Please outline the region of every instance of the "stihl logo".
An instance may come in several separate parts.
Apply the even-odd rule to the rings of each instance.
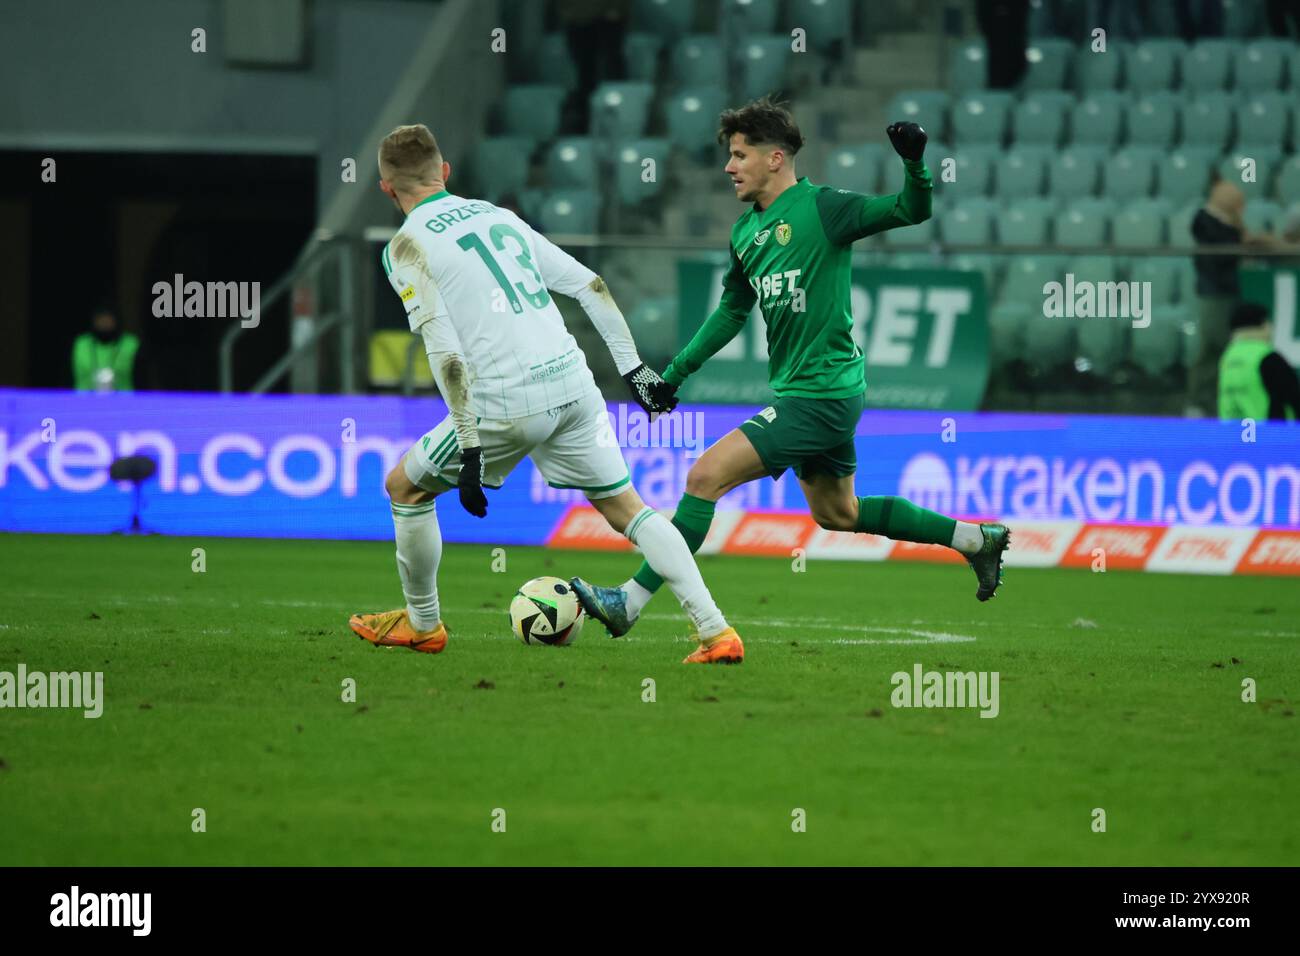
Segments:
[[[1225,560],[1229,555],[1230,542],[1225,539],[1187,538],[1174,543],[1166,556],[1169,559],[1210,559]]]
[[[1053,553],[1060,543],[1061,533],[1054,530],[1040,530],[1023,527],[1017,527],[1015,537],[1015,550],[1020,553]]]
[[[1086,532],[1073,550],[1077,554],[1086,555],[1096,548],[1104,549],[1109,555],[1116,557],[1142,558],[1150,551],[1153,540],[1154,533],[1143,529],[1124,530],[1110,529],[1099,529]],[[1017,534],[1016,546],[1020,547],[1021,535]]]
[[[1300,565],[1300,539],[1265,538],[1260,545],[1250,557],[1250,564],[1287,565]]]
[[[779,516],[769,515],[747,515],[727,541],[724,550],[731,552],[766,553],[787,553],[792,549],[800,546],[808,535],[813,522],[806,516],[800,515]]]

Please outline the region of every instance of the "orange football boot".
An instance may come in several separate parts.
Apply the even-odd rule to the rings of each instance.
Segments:
[[[729,627],[716,636],[701,640],[698,649],[684,659],[682,663],[742,663],[744,658],[744,647],[740,637],[734,628]]]
[[[448,631],[442,622],[433,630],[417,632],[410,623],[406,608],[397,610],[371,614],[354,614],[349,621],[350,628],[363,639],[378,646],[401,646],[425,653],[439,653],[445,648],[448,638]]]

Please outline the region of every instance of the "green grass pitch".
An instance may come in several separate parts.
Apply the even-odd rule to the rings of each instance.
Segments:
[[[700,567],[748,646],[742,667],[687,667],[686,621],[666,590],[628,638],[612,641],[592,623],[571,648],[523,647],[509,633],[505,606],[518,583],[542,573],[618,581],[635,567],[635,556],[506,548],[507,572],[493,573],[489,546],[447,546],[440,575],[443,611],[453,637],[441,656],[370,647],[347,631],[347,615],[401,603],[391,543],[0,535],[0,671],[104,671],[106,708],[97,721],[70,710],[0,709],[0,865],[773,864],[1296,865],[1300,860],[1295,794],[1300,790],[1300,588],[1291,581],[1012,569],[996,601],[977,604],[973,575],[963,566],[813,562],[800,574],[784,559],[703,557]],[[927,670],[998,671],[1001,714],[982,720],[974,709],[894,709],[890,676],[919,662]],[[1257,702],[1242,702],[1242,679],[1257,681]],[[194,547],[206,549],[206,572],[192,572]],[[356,680],[356,703],[341,700],[344,679]],[[207,832],[192,832],[193,809],[204,809]],[[1093,832],[1094,808],[1106,811],[1106,832]],[[655,680],[655,702],[643,702],[644,679]],[[806,832],[794,832],[795,809],[805,811]],[[505,810],[505,832],[493,832],[496,809]]]

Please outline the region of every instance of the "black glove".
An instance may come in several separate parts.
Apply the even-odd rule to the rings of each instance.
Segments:
[[[461,504],[470,514],[480,518],[485,517],[487,512],[487,501],[482,487],[483,475],[482,447],[476,446],[462,450],[462,461],[458,479],[458,491]]]
[[[916,161],[921,159],[927,142],[927,135],[923,128],[916,123],[908,122],[897,122],[887,127],[886,131],[895,150],[903,159]]]
[[[675,395],[676,387],[667,382],[656,372],[643,363],[629,372],[622,376],[631,389],[635,401],[649,414],[671,412],[679,403]]]

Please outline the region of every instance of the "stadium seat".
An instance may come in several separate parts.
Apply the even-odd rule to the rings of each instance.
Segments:
[[[1283,214],[1283,207],[1274,201],[1266,199],[1252,199],[1246,206],[1243,215],[1243,219],[1246,229],[1250,232],[1272,232],[1280,225],[1280,221]]]
[[[745,99],[755,98],[786,88],[786,70],[791,54],[791,38],[787,35],[750,36],[740,42],[738,51],[739,83],[741,94]]]
[[[1064,149],[1048,163],[1048,192],[1055,199],[1069,199],[1095,195],[1100,179],[1100,168],[1106,152],[1099,147],[1080,146]]]
[[[1121,136],[1124,113],[1124,98],[1118,93],[1100,93],[1087,96],[1072,108],[1070,119],[1072,145],[1094,145],[1109,149],[1117,145]]]
[[[659,56],[663,43],[662,39],[658,34],[634,32],[626,35],[624,42],[624,55],[628,79],[640,82],[653,83],[656,77]]]
[[[998,301],[989,311],[990,350],[994,361],[999,364],[1015,359],[1026,358],[1026,330],[1033,318],[1042,319],[1040,310],[1023,301],[1007,300]],[[1041,300],[1041,292],[1035,301]]]
[[[907,247],[928,246],[938,241],[937,225],[944,218],[946,213],[941,203],[935,202],[931,218],[921,223],[904,228],[887,230],[879,234],[883,243],[892,249]]]
[[[539,83],[562,85],[566,89],[572,89],[579,81],[566,33],[558,32],[545,33],[538,42],[532,68],[529,73],[531,79]]]
[[[1018,200],[1003,208],[997,216],[996,225],[999,242],[1006,245],[1043,246],[1050,242],[1050,224],[1057,205],[1052,199],[1032,198]]]
[[[564,87],[553,84],[523,84],[508,88],[505,99],[503,118],[505,131],[511,134],[528,136],[538,140],[551,140],[559,129],[561,110],[566,94]]]
[[[1063,141],[1066,125],[1066,116],[1075,99],[1072,94],[1057,90],[1030,94],[1013,109],[1013,142],[1018,144],[1054,146]]]
[[[1077,357],[1076,368],[1091,372],[1101,378],[1109,378],[1126,357],[1132,318],[1108,316],[1079,319],[1076,323],[1077,345]],[[1129,302],[1125,311],[1130,311],[1134,307]],[[1124,304],[1126,299],[1118,299],[1116,304]],[[1127,290],[1128,286],[1119,286],[1119,290]]]
[[[887,109],[886,115],[892,120],[916,122],[925,129],[931,142],[939,140],[946,140],[948,133],[948,111],[950,107],[951,98],[946,92],[935,90],[904,91],[894,97]]]
[[[1180,206],[1190,201],[1202,199],[1207,195],[1210,183],[1212,166],[1217,154],[1214,150],[1193,147],[1175,150],[1160,160],[1157,166],[1157,195],[1175,205]]]
[[[529,137],[489,137],[482,140],[475,147],[472,174],[477,192],[492,203],[509,194],[514,194],[526,186],[535,144]]]
[[[1238,47],[1234,59],[1235,89],[1248,94],[1275,91],[1281,88],[1285,72],[1286,60],[1286,48],[1277,44],[1265,42],[1250,42]]]
[[[959,196],[965,198],[983,197],[990,191],[994,158],[1000,154],[998,150],[985,146],[965,146],[957,149],[950,154],[954,164],[955,181],[950,183],[942,181],[938,172],[934,173],[936,192],[948,196]],[[929,161],[933,163],[934,159],[929,156]]]
[[[1143,41],[1125,50],[1125,63],[1126,85],[1130,90],[1143,94],[1170,89],[1174,86],[1179,62],[1187,47],[1182,41],[1165,39],[1153,39]]]
[[[695,0],[635,0],[632,23],[636,29],[655,32],[664,37],[675,37],[687,33],[692,27],[695,15]]]
[[[1155,165],[1158,154],[1155,150],[1141,147],[1134,147],[1119,150],[1104,164],[1101,194],[1111,199],[1121,201],[1145,197],[1152,193],[1155,177]]]
[[[1120,87],[1124,63],[1131,45],[1118,41],[1108,42],[1106,52],[1093,52],[1090,44],[1085,43],[1079,50],[1074,63],[1077,89],[1084,95],[1102,91],[1113,91]]]
[[[973,40],[961,44],[953,51],[949,64],[949,88],[956,92],[964,92],[970,90],[983,90],[987,85],[987,53],[984,40]]]
[[[1239,47],[1235,41],[1219,39],[1200,39],[1185,52],[1181,65],[1182,87],[1193,94],[1228,89],[1231,85],[1231,70],[1234,57]]]
[[[1183,146],[1194,146],[1211,148],[1220,152],[1227,148],[1232,133],[1235,114],[1235,101],[1231,94],[1220,91],[1201,95],[1181,106],[1182,136],[1181,142]]]
[[[1045,167],[1051,152],[1050,147],[1016,146],[1007,151],[998,158],[995,167],[995,191],[1000,200],[1034,197],[1042,194],[1045,180]]]
[[[1167,220],[1172,208],[1168,200],[1157,199],[1140,199],[1123,205],[1112,219],[1112,240],[1115,245],[1126,247],[1150,247],[1165,245]]]
[[[1004,91],[980,91],[965,95],[954,105],[952,115],[952,127],[959,147],[970,144],[1001,145],[1006,133],[1008,117],[1012,100],[1011,94]]]
[[[1288,56],[1288,86],[1291,91],[1296,92],[1300,92],[1300,44],[1297,44],[1293,49]]]
[[[805,30],[809,49],[824,51],[838,41],[850,42],[852,34],[851,0],[786,0],[784,25],[788,36],[790,30],[797,27]]]
[[[1063,90],[1067,85],[1074,55],[1075,45],[1066,39],[1037,38],[1031,39],[1025,51],[1027,67],[1023,82],[1024,90]]]
[[[607,82],[602,84],[590,95],[592,135],[614,139],[640,136],[647,126],[649,109],[654,93],[653,84],[636,82]]]
[[[596,196],[588,190],[554,190],[543,195],[537,210],[537,219],[543,233],[568,234],[588,234],[596,232],[599,215]]]
[[[734,30],[734,36],[741,37],[772,33],[776,27],[778,7],[777,0],[721,0],[720,21],[724,22]]]
[[[1176,211],[1169,216],[1167,227],[1168,244],[1172,247],[1191,249],[1196,245],[1191,233],[1191,223],[1196,214],[1204,204],[1204,200],[1197,200],[1189,203]]]
[[[1239,38],[1255,37],[1268,28],[1263,19],[1264,5],[1255,0],[1222,0],[1224,36]]]
[[[1144,328],[1130,328],[1129,356],[1131,361],[1150,375],[1160,375],[1181,365],[1184,339],[1183,327],[1193,313],[1189,306],[1157,303],[1152,305],[1150,325]]]
[[[1252,148],[1248,152],[1234,151],[1223,158],[1218,167],[1220,176],[1240,186],[1250,200],[1267,197],[1276,170],[1280,164],[1281,156],[1278,148]],[[1254,173],[1253,182],[1243,179],[1248,170],[1247,162],[1253,164]]]
[[[548,185],[552,188],[564,188],[588,186],[597,180],[597,167],[594,143],[590,137],[568,137],[556,140],[547,150],[546,172]]]
[[[669,98],[665,110],[669,140],[677,147],[693,155],[712,155],[717,148],[715,140],[719,115],[725,102],[725,93],[720,88],[686,88]]]
[[[1047,375],[1072,362],[1075,353],[1076,321],[1067,318],[1045,317],[1040,307],[1030,311],[1024,334],[1024,349],[1025,357],[1030,366],[1040,374]],[[1036,302],[1042,303],[1043,296],[1040,288]],[[1055,281],[1062,281],[1064,277],[1058,276]]]
[[[939,224],[944,243],[955,244],[989,244],[993,237],[992,223],[996,208],[993,202],[986,199],[976,198],[959,201],[946,212]]]
[[[1062,245],[1087,246],[1101,246],[1106,245],[1109,219],[1114,205],[1109,199],[1081,198],[1072,201],[1067,208],[1056,215],[1052,221],[1056,243]]]
[[[1003,257],[987,254],[958,253],[949,257],[948,267],[957,271],[970,272],[978,272],[983,276],[986,292],[986,301],[993,301]]]
[[[724,89],[725,64],[721,46],[717,38],[708,34],[692,34],[679,39],[672,49],[670,79],[683,87],[706,87]]]
[[[1130,146],[1146,146],[1162,149],[1170,147],[1175,142],[1180,103],[1178,95],[1164,91],[1141,97],[1128,108],[1126,117],[1127,141]]]
[[[874,194],[878,192],[883,149],[878,143],[853,147],[842,147],[834,150],[828,155],[824,175],[824,181],[837,187],[856,192]]]
[[[1067,263],[1066,271],[1074,275],[1076,283],[1080,281],[1088,281],[1096,283],[1105,282],[1113,282],[1118,280],[1118,266],[1114,258],[1107,256],[1098,255],[1094,256],[1081,256],[1073,258]]]
[[[1180,287],[1179,261],[1168,257],[1143,257],[1135,260],[1130,272],[1131,281],[1150,283],[1151,299],[1156,306],[1178,302]]]
[[[633,141],[619,149],[615,172],[616,189],[620,203],[624,205],[633,205],[655,197],[661,190],[668,172],[668,140],[659,138],[647,138]],[[652,168],[654,176],[647,180],[648,170]],[[647,167],[646,159],[653,160],[653,167]]]
[[[1236,114],[1236,135],[1234,149],[1245,152],[1271,147],[1280,150],[1287,140],[1290,117],[1291,96],[1274,90],[1273,92],[1254,94],[1240,105]]]
[[[885,261],[885,267],[902,270],[943,268],[942,256],[932,252],[896,252],[889,255]]]
[[[674,352],[673,346],[677,339],[677,300],[673,297],[641,298],[626,317],[630,332],[637,343],[644,361],[658,365],[671,360]]]
[[[1288,204],[1300,201],[1300,152],[1288,157],[1282,165],[1277,175],[1274,190],[1275,197],[1282,202]]]

